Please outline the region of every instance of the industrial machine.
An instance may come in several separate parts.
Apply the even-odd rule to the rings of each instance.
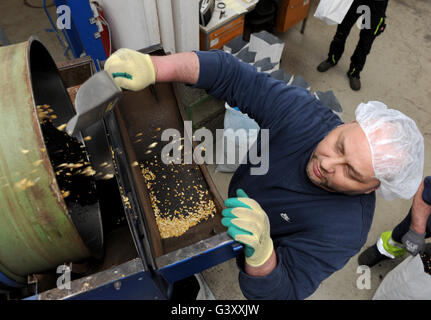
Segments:
[[[119,104],[102,120],[81,132],[76,139],[63,132],[65,124],[75,113],[73,103],[77,90],[96,70],[93,60],[88,56],[56,65],[47,50],[40,41],[32,37],[27,42],[0,48],[0,162],[0,294],[10,299],[169,299],[175,282],[235,257],[242,248],[228,236],[221,222],[222,200],[205,166],[194,164],[163,164],[160,158],[161,151],[166,142],[160,140],[163,129],[171,128],[183,133],[185,116],[173,83],[157,84],[139,92],[125,92]],[[212,213],[192,224],[181,232],[174,230],[186,218],[193,218],[201,210],[200,203],[211,203]],[[197,205],[196,211],[181,212],[184,202]],[[164,54],[159,47],[147,49],[151,54]]]

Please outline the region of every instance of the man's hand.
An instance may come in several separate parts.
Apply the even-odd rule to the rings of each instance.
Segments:
[[[270,237],[270,226],[268,218],[266,214],[257,202],[249,198],[243,190],[237,189],[237,198],[230,198],[225,201],[225,205],[227,208],[223,210],[222,215],[223,215],[222,224],[228,228],[229,235],[235,240],[245,245],[245,249],[246,263],[253,267],[257,267],[261,266],[272,256],[273,250],[273,243]]]
[[[427,222],[431,213],[430,197],[431,189],[431,177],[426,177],[424,181],[420,185],[414,197],[412,206],[411,219],[411,225],[409,231],[402,237],[402,241],[408,251],[414,256],[425,249],[425,237]]]
[[[118,86],[122,88],[134,91],[138,91],[144,89],[148,86],[155,83],[156,75],[155,68],[149,55],[141,53],[137,51],[125,48],[123,48],[116,51],[113,55],[109,57],[104,66],[104,70],[111,74]]]
[[[410,228],[408,232],[402,237],[402,243],[405,245],[408,252],[415,256],[419,253],[423,251],[425,247],[425,234],[420,234],[415,231],[411,228]]]

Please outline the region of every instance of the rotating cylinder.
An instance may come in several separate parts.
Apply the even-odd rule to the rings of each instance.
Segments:
[[[93,203],[89,212],[79,207],[79,218],[74,218],[61,192],[45,141],[38,115],[37,106],[43,104],[49,105],[55,110],[56,116],[53,125],[58,126],[68,121],[74,114],[74,109],[54,61],[45,47],[36,39],[32,37],[26,42],[0,48],[0,285],[8,287],[17,287],[27,284],[27,275],[53,269],[64,263],[79,261],[92,255],[101,248],[101,222],[97,202]],[[86,217],[91,210],[96,211],[96,221],[93,234],[86,236],[80,234],[79,220],[84,224],[86,229],[92,229],[86,222]]]

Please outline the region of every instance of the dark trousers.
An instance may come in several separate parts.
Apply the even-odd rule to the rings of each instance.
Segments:
[[[411,208],[408,214],[404,220],[393,229],[392,234],[392,239],[397,242],[401,243],[402,241],[401,240],[404,235],[408,232],[411,224]],[[425,237],[427,238],[431,237],[431,216],[427,219],[426,233]]]
[[[370,20],[370,28],[363,28],[360,32],[360,38],[355,50],[351,58],[351,62],[349,70],[349,74],[353,76],[359,76],[359,74],[363,69],[367,56],[370,52],[373,43],[375,39],[381,32],[381,28],[384,24],[385,14],[388,2],[388,0],[355,0],[346,15],[341,24],[338,25],[336,33],[332,42],[331,43],[328,58],[333,64],[337,64],[343,53],[346,41],[351,29],[360,16],[363,14],[363,10],[357,13],[358,6],[365,5],[369,7],[371,15]]]

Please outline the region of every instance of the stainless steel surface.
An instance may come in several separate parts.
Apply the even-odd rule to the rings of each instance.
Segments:
[[[108,144],[103,118],[89,127],[82,130],[80,140],[84,142],[88,151],[91,164],[96,173],[95,178],[97,180],[103,180],[115,174],[110,148]],[[66,86],[72,102],[75,108],[75,98],[79,89],[84,82],[96,72],[93,60],[89,57],[84,57],[75,60],[63,62],[58,64],[59,71]]]
[[[118,288],[119,284],[117,282],[126,277],[141,272],[144,268],[141,259],[137,258],[107,270],[79,279],[69,282],[70,286],[70,289],[66,288],[61,289],[57,288],[46,291],[38,295],[38,300],[56,300],[67,299],[103,286],[109,283],[115,282]]]

